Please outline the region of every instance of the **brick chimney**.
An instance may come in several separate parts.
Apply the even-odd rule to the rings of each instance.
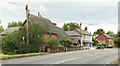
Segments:
[[[41,16],[40,13],[38,11],[38,16],[42,17]]]
[[[80,29],[81,31],[82,24],[81,22],[80,25]]]
[[[87,29],[89,28],[85,27],[85,31],[87,31]]]

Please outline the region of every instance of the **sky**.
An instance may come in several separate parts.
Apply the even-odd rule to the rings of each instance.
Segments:
[[[105,32],[110,31],[108,30],[115,32],[113,33],[117,33],[118,27],[118,1],[120,0],[73,0],[40,0],[20,0],[22,1],[14,0],[0,0],[0,19],[2,23],[0,24],[5,28],[7,28],[7,24],[10,22],[15,21],[22,21],[22,23],[25,19],[25,5],[27,4],[29,5],[30,13],[36,15],[37,15],[38,11],[44,17],[49,19],[53,22],[57,23],[57,26],[61,28],[62,28],[63,24],[65,23],[74,22],[79,24],[82,23],[82,28],[83,30],[86,25],[88,27],[88,31],[92,33],[98,29],[101,28],[105,30]]]

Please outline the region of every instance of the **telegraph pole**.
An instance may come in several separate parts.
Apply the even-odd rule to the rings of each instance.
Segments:
[[[26,5],[26,25],[27,37],[27,44],[29,44],[29,35],[28,24],[28,16],[29,18],[28,13],[29,9],[28,11],[28,5]]]

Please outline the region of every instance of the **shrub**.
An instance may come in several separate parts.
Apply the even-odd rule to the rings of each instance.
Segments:
[[[93,44],[95,46],[99,43],[95,38],[92,38]]]
[[[49,38],[45,39],[45,41],[46,45],[50,48],[57,48],[59,44],[58,40]]]
[[[21,54],[28,53],[39,52],[40,48],[40,44],[43,43],[43,39],[42,38],[43,34],[47,33],[46,32],[46,30],[42,27],[37,24],[32,24],[30,25],[29,26],[29,39],[28,37],[29,41],[29,44],[26,43],[26,38],[27,40],[26,35],[26,29],[23,25],[23,27],[21,27],[21,29],[17,31],[10,34],[5,35],[3,38],[3,43],[2,47],[4,55],[5,54]],[[25,37],[24,41],[23,38],[23,37]]]
[[[63,45],[65,46],[63,47],[70,47],[72,44],[68,39],[64,38],[62,39],[60,39],[60,43]]]

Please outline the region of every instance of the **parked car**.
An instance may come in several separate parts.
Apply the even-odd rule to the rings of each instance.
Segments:
[[[107,48],[113,48],[113,46],[112,45],[108,45]]]
[[[97,45],[97,48],[95,49],[104,49],[104,45]]]

